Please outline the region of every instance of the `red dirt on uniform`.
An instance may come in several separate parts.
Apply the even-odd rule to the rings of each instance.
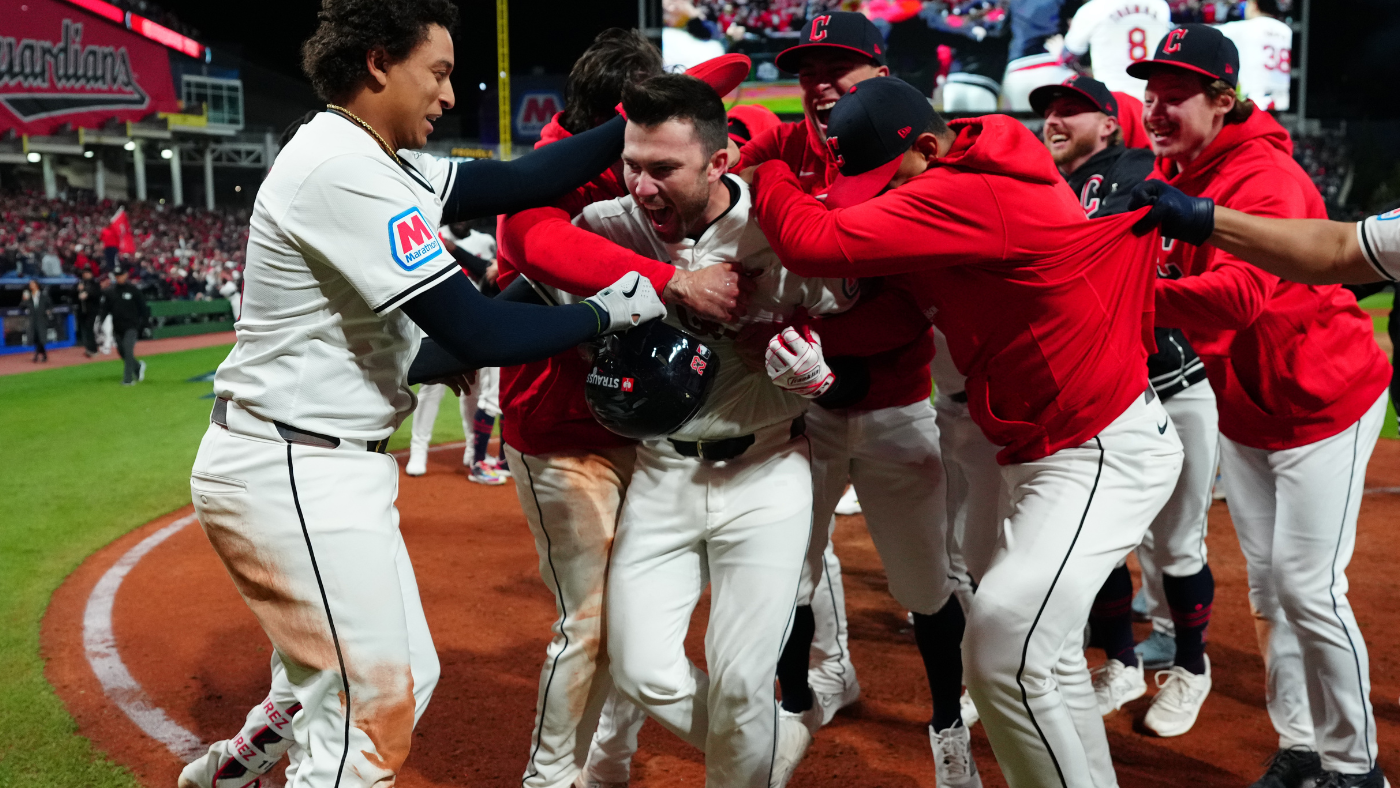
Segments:
[[[442,681],[417,730],[400,785],[497,787],[518,786],[528,749],[538,675],[555,607],[537,574],[536,555],[513,490],[469,484],[455,452],[434,452],[427,477],[401,479],[402,525],[442,663]],[[128,576],[115,601],[115,628],[121,656],[153,701],[178,722],[207,741],[234,734],[248,708],[265,697],[270,647],[198,527],[192,524],[153,550]],[[845,569],[852,652],[864,694],[861,702],[842,713],[817,738],[791,783],[798,788],[935,786],[925,725],[929,694],[904,612],[890,599],[877,557],[859,517],[840,518],[835,541]],[[1121,785],[1237,787],[1252,782],[1277,744],[1264,709],[1264,675],[1246,599],[1245,568],[1224,504],[1211,510],[1209,548],[1218,590],[1209,641],[1215,687],[1193,731],[1175,739],[1156,739],[1140,728],[1149,697],[1133,703],[1106,721]],[[124,537],[87,560],[56,592],[44,623],[42,640],[49,678],[87,738],[153,788],[172,787],[182,764],[163,747],[147,737],[105,698],[82,653],[82,616],[88,595],[100,575],[144,536],[188,512],[188,507]],[[1400,516],[1400,441],[1385,440],[1378,446],[1370,468],[1351,580],[1351,598],[1369,646],[1381,765],[1400,777],[1400,707],[1400,630],[1396,630],[1393,600],[1400,597],[1400,573],[1395,572]],[[703,786],[701,754],[649,721],[633,768],[633,786]],[[973,729],[976,757],[988,788],[1004,785],[980,725]],[[693,656],[702,645],[704,603],[687,645]]]

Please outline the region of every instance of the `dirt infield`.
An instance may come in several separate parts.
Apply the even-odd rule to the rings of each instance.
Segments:
[[[79,732],[153,788],[173,787],[181,762],[165,745],[145,735],[117,704],[162,710],[171,730],[181,729],[206,742],[233,734],[247,708],[263,698],[270,648],[196,525],[162,531],[190,513],[188,507],[124,537],[87,560],[56,592],[44,623],[42,641],[48,676],[77,722]],[[468,483],[455,451],[434,452],[427,477],[401,479],[402,524],[444,669],[438,690],[416,733],[401,786],[517,786],[527,752],[538,674],[554,613],[552,600],[537,576],[535,552],[511,487],[487,488]],[[883,573],[860,517],[840,518],[836,540],[845,568],[852,651],[863,690],[863,701],[842,713],[820,734],[794,777],[793,786],[935,786],[924,722],[928,713],[927,688],[904,612],[887,595]],[[1209,648],[1214,667],[1214,690],[1193,732],[1175,739],[1155,739],[1140,729],[1147,697],[1106,720],[1122,786],[1244,786],[1277,744],[1263,707],[1264,675],[1245,596],[1245,571],[1224,504],[1211,511],[1209,545],[1218,590]],[[1382,767],[1400,776],[1400,670],[1400,636],[1393,607],[1400,585],[1394,563],[1400,546],[1400,441],[1385,440],[1372,460],[1351,579],[1351,597],[1369,646]],[[644,731],[631,782],[635,786],[703,786],[702,756],[649,721]],[[110,608],[115,654],[102,651],[96,595],[129,567]],[[976,755],[987,786],[1004,786],[980,726],[973,729]],[[105,690],[90,660],[99,662],[110,688],[114,656],[138,685]],[[688,645],[693,656],[702,645],[703,604]],[[132,566],[133,548],[144,544],[150,551]],[[170,534],[151,548],[152,534]]]

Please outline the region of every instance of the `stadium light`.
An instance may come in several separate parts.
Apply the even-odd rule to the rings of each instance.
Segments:
[[[487,89],[486,83],[482,82],[480,83],[479,84],[479,90],[484,91]]]
[[[35,151],[30,151],[27,155],[27,160],[31,163],[39,163],[41,160],[41,154]]]
[[[129,141],[124,144],[123,149],[127,151],[134,151],[136,146],[135,141]]]
[[[166,148],[161,150],[161,158],[166,160],[170,160],[174,154],[171,149]]]
[[[84,158],[89,158],[89,159],[94,157],[94,151],[90,150],[85,150],[83,154]]]

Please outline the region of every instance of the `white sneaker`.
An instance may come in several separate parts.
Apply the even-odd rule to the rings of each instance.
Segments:
[[[835,514],[842,515],[853,515],[860,514],[862,511],[854,486],[849,486],[839,501],[835,508]]]
[[[808,713],[792,713],[780,708],[777,723],[777,739],[770,781],[770,788],[785,788],[812,741],[812,735],[808,721],[804,720],[804,716],[815,716]]]
[[[223,746],[226,742],[218,742],[210,747],[206,753],[184,767],[177,780],[177,788],[260,788],[262,775],[250,772],[242,763],[224,754]]]
[[[971,750],[970,733],[965,726],[959,725],[946,729],[941,735],[929,725],[929,736],[935,762],[937,788],[981,788],[982,784]]]
[[[1101,714],[1106,715],[1121,708],[1127,703],[1143,696],[1146,692],[1146,686],[1143,670],[1140,664],[1130,667],[1115,659],[1110,659],[1103,665],[1092,671],[1093,686]]]
[[[1196,675],[1179,666],[1157,673],[1155,679],[1159,689],[1144,719],[1144,725],[1160,737],[1172,737],[1184,734],[1192,728],[1200,710],[1212,687],[1209,658],[1206,657],[1206,672],[1202,675]]]
[[[409,459],[406,465],[405,471],[408,476],[420,476],[425,475],[427,458],[426,452],[420,453],[411,451]]]
[[[812,693],[815,707],[819,709],[821,714],[819,727],[828,724],[839,710],[853,704],[859,699],[861,691],[859,683],[854,681],[841,691],[834,693],[824,693],[813,690]]]
[[[965,727],[969,728],[979,721],[980,715],[974,703],[966,689],[964,689],[960,698],[960,712],[961,718]]]
[[[138,375],[137,378],[138,382],[144,381],[146,375],[147,365],[145,361],[139,361]]]

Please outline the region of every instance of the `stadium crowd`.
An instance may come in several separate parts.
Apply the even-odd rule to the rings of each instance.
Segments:
[[[139,200],[120,203],[110,200],[96,201],[90,192],[74,191],[65,199],[49,200],[33,192],[0,194],[0,277],[77,276],[86,268],[101,280],[112,263],[104,253],[103,233],[124,206],[134,238],[134,252],[117,256],[129,266],[134,280],[150,300],[171,300],[227,297],[240,286],[248,232],[248,213],[174,207]]]

